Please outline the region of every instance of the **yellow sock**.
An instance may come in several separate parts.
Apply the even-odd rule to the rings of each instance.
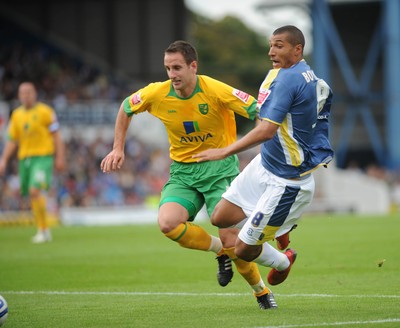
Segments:
[[[224,248],[225,255],[226,253],[234,263],[238,271],[254,290],[253,286],[256,286],[262,281],[260,273],[257,264],[253,262],[248,262],[241,259],[237,258],[234,251],[234,247],[230,248]]]
[[[194,224],[195,223],[187,222],[183,224],[179,224],[176,228],[165,234],[165,236],[174,241],[178,242],[181,246],[186,248],[206,251],[211,250],[212,244],[212,236],[207,233],[203,228]]]
[[[46,218],[47,214],[46,207],[46,200],[45,196],[41,195],[40,196],[31,200],[31,204],[32,210],[37,226],[40,230],[45,230],[49,227],[48,226]]]

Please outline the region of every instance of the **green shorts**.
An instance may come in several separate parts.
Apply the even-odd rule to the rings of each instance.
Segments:
[[[48,190],[51,184],[53,171],[53,166],[54,160],[53,156],[40,156],[36,157],[30,157],[19,161],[19,174],[21,187],[20,189],[22,196],[29,196],[29,189],[34,188],[44,190]]]
[[[232,181],[239,173],[239,161],[236,155],[222,160],[197,163],[185,163],[173,162],[170,167],[170,177],[163,189],[161,195],[160,206],[165,203],[170,202],[174,202],[178,203],[187,209],[189,214],[189,221],[193,221],[197,214],[205,204],[209,215],[211,215],[216,205],[220,200],[222,195],[227,189]]]

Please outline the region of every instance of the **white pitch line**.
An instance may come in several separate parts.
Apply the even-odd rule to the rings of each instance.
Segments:
[[[8,294],[33,295],[37,294],[50,295],[114,295],[139,296],[147,295],[148,296],[248,296],[250,293],[204,293],[182,292],[124,292],[102,291],[0,291],[3,294]],[[400,295],[368,295],[364,294],[358,295],[349,295],[327,294],[275,294],[275,296],[284,297],[297,297],[324,298],[368,298],[373,297],[375,298],[400,299]]]
[[[110,296],[114,295],[125,296],[226,296],[248,296],[248,293],[210,293],[176,292],[123,292],[101,291],[0,291],[3,295],[7,294],[22,295],[36,295],[40,294],[45,295],[105,295]],[[378,324],[400,322],[400,318],[390,318],[388,319],[384,319],[364,321],[333,322],[328,324],[328,322],[315,324],[295,324],[287,325],[271,326],[251,327],[254,328],[300,328],[313,327],[334,326],[355,325]],[[280,297],[300,297],[323,298],[370,298],[372,295],[347,295],[325,294],[279,294]],[[373,295],[374,298],[389,298],[400,299],[400,295]]]
[[[337,322],[333,322],[329,323],[327,322],[323,323],[307,324],[298,324],[300,325],[294,324],[289,325],[269,326],[262,326],[252,327],[255,328],[290,328],[311,327],[333,326],[354,325],[376,324],[378,324],[400,322],[400,318],[391,318],[387,319],[373,320],[359,321]]]

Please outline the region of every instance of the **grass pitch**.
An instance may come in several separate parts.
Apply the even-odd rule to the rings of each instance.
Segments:
[[[306,215],[291,236],[291,246],[298,251],[298,256],[287,281],[272,288],[279,308],[275,310],[260,311],[250,289],[237,271],[228,287],[219,287],[216,280],[217,264],[212,253],[183,249],[163,236],[156,225],[97,227],[57,227],[53,229],[54,242],[41,245],[32,245],[29,240],[35,231],[32,227],[0,227],[0,292],[9,304],[9,315],[4,328],[123,327],[242,327],[246,328],[263,327],[279,328],[308,327],[400,327],[400,218],[395,216],[362,217],[358,216]],[[214,233],[217,229],[204,222],[203,227]],[[261,272],[266,281],[267,268],[261,267]]]

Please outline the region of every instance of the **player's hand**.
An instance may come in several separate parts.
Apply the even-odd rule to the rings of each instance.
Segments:
[[[66,171],[66,164],[64,158],[59,156],[56,156],[55,161],[55,168],[57,172],[61,173]]]
[[[209,149],[201,152],[192,156],[192,158],[196,158],[197,160],[197,162],[201,162],[215,160],[219,160],[223,159],[227,157],[227,155],[224,148],[219,148],[221,149]]]
[[[124,153],[116,150],[112,150],[101,162],[100,167],[103,173],[108,173],[110,172],[119,170],[121,168],[124,161],[125,157]]]

